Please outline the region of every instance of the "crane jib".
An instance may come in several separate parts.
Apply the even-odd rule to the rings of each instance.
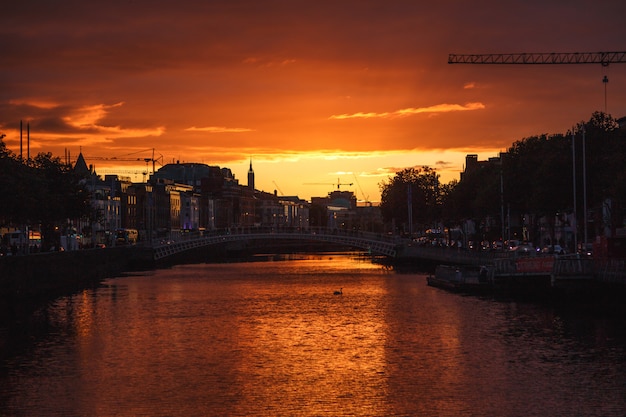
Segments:
[[[524,53],[502,54],[449,54],[448,63],[453,64],[459,63],[460,64],[600,64],[604,66],[614,63],[626,63],[626,51],[617,52],[555,53]]]

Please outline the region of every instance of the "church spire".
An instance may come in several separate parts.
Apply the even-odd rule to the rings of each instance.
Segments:
[[[253,192],[255,189],[255,181],[254,170],[253,172],[251,157],[250,160],[250,165],[248,173],[248,188],[250,188]]]

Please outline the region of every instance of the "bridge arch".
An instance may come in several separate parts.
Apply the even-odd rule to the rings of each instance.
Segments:
[[[214,231],[188,236],[178,241],[158,243],[152,246],[154,259],[159,260],[164,259],[170,256],[194,249],[212,245],[226,244],[231,242],[257,240],[274,240],[283,239],[290,240],[319,241],[359,248],[376,255],[381,255],[389,257],[395,257],[397,253],[398,238],[375,233],[347,231],[336,229],[308,229],[276,228],[240,228]]]

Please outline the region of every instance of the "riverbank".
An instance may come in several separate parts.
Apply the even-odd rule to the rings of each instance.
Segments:
[[[61,415],[92,415],[99,410],[108,415],[198,415],[259,416],[300,414],[319,415],[420,415],[449,417],[467,414],[519,416],[553,414],[622,416],[626,370],[624,363],[625,329],[622,321],[516,302],[493,302],[489,299],[451,295],[426,286],[424,274],[394,274],[350,255],[322,254],[299,260],[252,262],[183,265],[106,281],[97,291],[90,290],[52,302],[33,316],[0,330],[0,396],[5,414],[18,416]],[[332,294],[343,287],[343,295]],[[6,341],[3,358],[2,340]]]
[[[199,263],[230,262],[250,258],[259,252],[280,254],[295,253],[293,245],[265,246],[261,248],[247,247],[236,242],[225,245],[196,248],[155,262],[153,249],[137,245],[75,251],[41,253],[24,256],[14,256],[0,257],[0,304],[6,306],[26,304],[41,304],[59,297],[99,285],[102,280],[129,272],[168,268],[175,265]],[[308,252],[331,251],[342,247],[320,243],[300,245],[299,252]]]
[[[22,305],[41,305],[58,297],[98,286],[102,280],[129,272],[168,268],[180,264],[224,262],[239,262],[250,259],[262,249],[262,253],[294,253],[294,245],[257,248],[232,244],[228,246],[218,245],[210,249],[198,248],[154,262],[152,249],[139,246],[134,246],[66,252],[33,254],[28,256],[0,257],[0,304],[10,310]],[[621,281],[603,282],[594,281],[592,286],[554,288],[548,274],[533,278],[528,276],[500,276],[486,288],[482,285],[478,294],[489,294],[516,300],[537,301],[549,304],[595,305],[620,306],[619,310],[626,311],[626,291]],[[372,258],[372,262],[381,264],[400,272],[415,271],[433,274],[437,262],[425,259],[404,257],[400,259]],[[329,246],[309,245],[306,252],[328,251]],[[473,292],[471,287],[461,292]]]
[[[23,302],[44,300],[49,299],[98,284],[102,279],[113,276],[129,271],[149,268],[153,265],[151,261],[151,250],[139,247],[120,247],[114,248],[33,254],[26,256],[12,256],[0,258],[0,300],[9,300],[13,302]]]
[[[428,273],[427,284],[445,291],[457,293],[462,296],[473,296],[484,297],[503,302],[520,302],[547,306],[567,310],[616,317],[626,317],[626,290],[623,285],[590,279],[554,284],[550,274],[513,274],[497,275],[489,274],[485,268],[485,274],[481,279],[480,268],[469,266],[439,266],[434,273]]]

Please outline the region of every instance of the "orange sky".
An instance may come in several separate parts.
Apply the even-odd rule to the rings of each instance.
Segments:
[[[608,75],[606,110],[617,118],[626,115],[626,65],[502,66],[448,65],[449,53],[583,52],[626,51],[625,1],[440,1],[424,4],[411,0],[280,1],[236,0],[149,1],[139,0],[50,1],[28,0],[5,5],[0,16],[0,132],[6,134],[5,143],[14,152],[19,153],[19,122],[30,123],[32,155],[42,150],[63,157],[67,148],[74,159],[80,150],[99,172],[133,175],[146,169],[143,158],[162,157],[157,165],[174,161],[197,162],[228,167],[244,185],[250,157],[256,174],[256,188],[309,199],[331,191],[338,180],[361,199],[379,201],[379,183],[401,168],[428,165],[437,169],[445,183],[458,178],[466,153],[478,153],[481,160],[507,149],[514,141],[536,134],[564,132],[576,122],[589,119],[593,111],[605,109],[604,75]],[[139,158],[140,162],[119,164],[89,157]]]

